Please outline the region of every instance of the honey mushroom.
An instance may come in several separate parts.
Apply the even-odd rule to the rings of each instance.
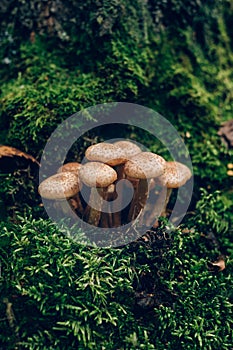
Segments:
[[[147,219],[146,225],[149,226],[153,220],[154,222],[160,213],[157,212],[161,211],[160,216],[166,216],[166,208],[170,198],[173,189],[178,188],[184,185],[192,176],[190,169],[186,165],[179,162],[171,161],[166,162],[166,168],[164,174],[158,177],[157,181],[162,187],[161,195],[159,197],[157,203],[155,203],[154,208]],[[166,195],[164,199],[164,190],[166,190]],[[163,210],[158,210],[158,207]],[[162,204],[160,203],[162,198]]]
[[[86,149],[85,155],[88,160],[92,161],[96,161],[104,163],[115,168],[117,175],[117,179],[119,174],[117,173],[119,165],[123,164],[127,161],[124,155],[124,151],[119,147],[113,144],[105,142],[102,142],[91,146]],[[109,217],[107,221],[114,223],[114,226],[120,226],[121,222],[121,213],[116,211],[117,212],[112,213],[108,213]],[[104,194],[106,200],[108,201],[108,195],[106,190]],[[115,192],[115,186],[114,184],[114,189],[115,195],[116,197],[120,194]],[[106,222],[106,214],[103,213],[104,218],[105,224]],[[111,190],[112,192],[112,188],[111,186]],[[110,209],[111,205],[109,205]]]
[[[76,200],[76,198],[82,186],[79,179],[78,175],[71,172],[63,172],[58,174],[53,175],[46,179],[39,185],[38,191],[42,198],[58,201],[60,202],[63,211],[66,215],[66,206],[62,204],[64,204],[68,201],[71,205],[72,211],[74,208],[70,202],[71,198]]]
[[[99,161],[114,167],[117,173],[117,181],[114,187],[115,191],[108,195],[115,197],[115,199],[110,207],[112,208],[112,215],[110,212],[108,215],[108,220],[105,213],[103,213],[103,221],[108,221],[112,227],[116,227],[120,226],[122,220],[121,216],[122,208],[122,204],[123,184],[119,181],[124,178],[124,163],[128,160],[133,156],[137,154],[142,152],[139,146],[132,142],[127,140],[122,140],[116,142],[112,144],[103,142],[91,146],[86,150],[85,155],[88,160],[95,161]],[[107,193],[105,193],[105,200],[109,200]],[[116,185],[118,190],[116,193]],[[111,188],[112,191],[112,185]]]
[[[140,222],[139,220],[140,225],[146,225],[147,227],[151,227],[151,223],[152,225],[154,221],[153,219],[159,217],[159,216],[162,211],[166,197],[167,192],[167,188],[158,183],[157,178],[152,178],[149,183],[149,200],[146,205],[144,209],[143,214],[140,218]]]
[[[148,191],[149,179],[151,184],[156,183],[162,186],[162,190],[156,203],[151,212],[146,219],[147,226],[157,217],[162,208],[161,215],[165,215],[166,207],[169,200],[172,188],[176,188],[182,186],[191,176],[191,171],[183,164],[176,162],[167,162],[160,156],[151,152],[142,152],[140,148],[135,144],[126,140],[122,140],[112,144],[104,142],[88,147],[85,154],[88,160],[96,160],[83,165],[77,162],[71,162],[64,165],[58,169],[58,173],[47,179],[39,186],[39,191],[42,197],[52,199],[62,200],[68,198],[73,210],[75,210],[84,217],[86,221],[95,226],[101,225],[103,227],[116,227],[121,225],[121,200],[116,201],[116,197],[121,197],[124,189],[122,185],[118,187],[118,191],[116,194],[116,183],[125,178],[131,183],[134,189],[134,193],[128,214],[127,222],[130,222],[136,218],[144,207],[148,196]],[[84,211],[82,203],[79,196],[80,186],[79,177],[91,190],[89,202]],[[71,181],[70,185],[75,182],[79,184],[79,189],[76,193],[66,192],[68,187],[67,182],[67,178]],[[61,179],[58,174],[63,175],[63,188],[61,188]],[[109,206],[102,212],[105,203],[109,201]],[[112,204],[113,215],[112,216],[110,208]],[[73,180],[71,180],[72,175],[67,174],[74,174]],[[115,171],[111,166],[116,167]],[[60,187],[57,185],[60,180]],[[164,199],[166,189],[166,199]]]
[[[118,147],[123,151],[124,155],[125,162],[120,164],[115,167],[117,168],[116,170],[118,174],[118,181],[122,179],[124,176],[124,163],[132,157],[139,153],[143,152],[142,151],[139,146],[132,142],[127,140],[122,140],[120,141],[114,142],[113,145]]]
[[[82,182],[86,185],[91,188],[90,198],[86,208],[84,212],[84,218],[90,225],[98,226],[100,222],[101,214],[103,206],[103,201],[106,196],[107,191],[108,193],[108,188],[117,178],[117,174],[115,170],[108,165],[98,162],[89,162],[82,166],[79,171],[79,175]]]
[[[125,141],[123,146],[122,141],[120,141],[113,144],[105,142],[101,142],[91,146],[86,149],[85,155],[88,160],[101,162],[114,167],[117,174],[117,180],[118,182],[122,179],[123,175],[123,164],[127,161],[128,157],[126,153],[126,147],[125,142],[126,142],[129,150],[130,150],[129,145],[133,145],[130,152],[133,153],[132,149],[134,146],[134,153],[137,152],[138,154],[139,147],[129,141]],[[112,208],[113,213],[108,213],[108,219],[106,219],[106,213],[103,213],[103,221],[109,221],[111,224],[111,226],[117,227],[121,225],[121,207],[119,211],[119,208],[122,201],[122,186],[118,186],[118,192],[116,192],[116,188],[114,183],[114,195],[116,200],[112,206],[109,202],[109,208]],[[111,193],[105,192],[105,200],[109,201],[109,196],[112,197],[112,193]],[[111,189],[112,192],[112,186]]]
[[[57,173],[66,172],[66,171],[73,172],[78,174],[79,171],[82,166],[83,165],[77,162],[70,162],[65,164],[58,168]]]
[[[184,164],[177,162],[167,162],[160,156],[151,152],[142,152],[140,148],[132,142],[126,140],[118,141],[113,144],[103,142],[87,148],[85,155],[90,162],[83,165],[77,162],[66,163],[58,169],[58,173],[48,178],[41,183],[38,189],[41,197],[53,200],[58,200],[61,204],[63,200],[68,201],[74,211],[83,216],[86,221],[92,225],[106,227],[116,227],[121,225],[122,199],[122,194],[125,186],[118,182],[124,178],[128,180],[134,189],[134,192],[127,218],[127,222],[135,220],[145,206],[150,188],[158,184],[162,189],[156,202],[149,214],[145,213],[140,217],[140,224],[145,219],[147,226],[151,226],[151,223],[155,221],[159,215],[166,216],[166,208],[173,188],[178,188],[185,184],[192,176],[190,169]],[[85,185],[91,188],[89,201],[84,211],[79,195],[81,187],[80,178]],[[118,184],[118,190],[116,193],[116,184]]]
[[[102,142],[91,146],[86,149],[85,156],[88,160],[98,162],[104,163],[110,166],[117,166],[117,165],[125,163],[126,159],[124,155],[124,151],[119,147],[113,144]]]
[[[80,170],[82,166],[83,165],[77,162],[69,162],[60,167],[57,171],[57,173],[70,172],[71,172],[77,175],[79,174],[79,170]],[[84,209],[80,198],[79,193],[75,196],[75,198],[70,198],[70,202],[72,206],[81,217],[82,217],[83,213],[84,213]]]
[[[122,207],[123,203],[123,194],[125,186],[128,187],[127,182],[122,182],[121,180],[125,178],[125,179],[129,181],[133,188],[135,190],[137,186],[134,179],[127,177],[125,173],[124,172],[124,164],[126,163],[123,163],[116,166],[116,170],[118,175],[118,178],[116,183],[117,189],[117,194],[118,200],[113,202],[112,205],[113,213],[113,224],[115,227],[120,226],[122,222],[121,213],[123,209]],[[140,147],[134,143],[128,140],[119,140],[121,141],[114,142],[113,145],[119,147],[124,152],[125,162],[137,154],[141,153],[142,151]]]
[[[151,152],[141,152],[133,157],[125,163],[124,171],[126,175],[134,179],[138,179],[139,181],[133,197],[128,215],[128,220],[129,222],[135,219],[139,215],[141,211],[144,207],[148,196],[148,183],[149,179],[158,177],[164,173],[166,161],[160,156]]]

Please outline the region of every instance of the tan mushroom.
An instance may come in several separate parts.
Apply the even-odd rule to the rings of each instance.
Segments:
[[[132,142],[127,140],[122,140],[120,141],[114,142],[113,145],[118,147],[123,151],[124,155],[124,157],[128,160],[132,157],[139,153],[143,152],[142,151],[139,146]]]
[[[98,161],[107,164],[111,166],[115,166],[119,164],[125,163],[126,160],[124,156],[124,151],[119,147],[113,144],[102,142],[88,147],[85,153],[86,158],[91,161]]]
[[[83,165],[77,162],[69,162],[60,167],[57,172],[59,173],[64,172],[71,172],[76,174],[77,176],[79,171],[82,166]],[[82,216],[84,211],[83,207],[79,194],[77,194],[75,198],[70,199],[70,202],[73,208],[76,210],[80,217],[81,216]]]
[[[125,162],[134,156],[142,152],[142,151],[139,146],[132,142],[127,140],[122,140],[114,143],[113,145],[119,147],[122,151],[124,155],[125,161]],[[124,176],[124,163],[122,163],[116,166],[116,170],[118,175],[118,181],[122,179]]]
[[[128,221],[134,220],[139,214],[143,208],[146,202],[148,194],[148,180],[159,176],[163,174],[165,170],[166,161],[160,156],[151,152],[142,152],[132,157],[129,161],[126,162],[124,169],[126,175],[135,179],[139,179],[138,187],[134,193],[134,195],[129,212],[128,217]]]
[[[109,212],[102,212],[100,222],[100,226],[105,228],[110,227],[115,227],[120,226],[121,222],[117,222],[117,224],[114,220],[114,214],[117,214],[110,211],[114,211],[114,209],[112,207],[112,201],[116,200],[117,196],[117,194],[115,189],[115,185],[114,183],[110,184],[104,192],[100,189],[99,193],[103,199],[104,200],[108,202],[109,202],[108,207],[107,209],[111,209],[107,211]]]
[[[123,198],[124,186],[127,186],[127,182],[121,182],[121,180],[125,177],[124,170],[124,163],[123,163],[116,165],[115,169],[118,175],[117,186],[117,190],[118,188],[117,194],[118,200],[114,202],[113,203],[113,224],[116,228],[117,227],[121,225],[121,217],[122,207],[119,212],[119,208],[123,203]],[[125,162],[135,155],[142,152],[142,151],[139,146],[132,142],[128,140],[119,140],[121,141],[114,142],[113,145],[118,147],[122,150],[124,154]],[[127,178],[128,182],[132,180],[133,183],[132,184],[134,188],[134,179]]]
[[[85,155],[88,160],[102,162],[109,165],[114,166],[117,173],[118,183],[123,177],[123,168],[124,164],[131,156],[141,152],[141,149],[135,144],[129,141],[123,141],[118,141],[113,144],[103,142],[95,145],[90,146],[86,151]],[[123,188],[119,183],[117,187],[119,192],[114,194],[119,198],[112,206],[113,213],[112,218],[113,222],[113,226],[117,227],[121,225],[121,211],[119,211],[119,207],[122,202],[122,196]]]
[[[161,214],[161,216],[166,216],[166,208],[169,201],[171,195],[172,189],[178,188],[182,186],[191,178],[192,174],[190,170],[186,165],[179,162],[171,161],[170,162],[166,162],[166,168],[164,174],[158,177],[157,179],[157,183],[162,186],[162,190],[161,193],[163,194],[164,190],[166,190],[166,197],[164,202],[164,195],[162,196],[164,204],[163,203],[163,208]],[[161,205],[161,204],[162,203],[157,203],[154,208],[149,217],[148,220],[147,224],[156,218],[156,215],[158,211],[157,207]],[[161,197],[160,199],[159,197],[158,202],[160,201],[161,202]]]
[[[182,186],[191,178],[192,174],[190,170],[185,164],[178,162],[172,161],[168,161],[170,162],[166,162],[166,168],[164,174],[159,177],[158,180],[159,183],[164,186],[171,189],[176,188],[178,188]]]
[[[99,225],[103,204],[103,200],[106,196],[105,194],[108,190],[108,186],[112,184],[117,178],[117,174],[115,170],[106,164],[98,162],[89,162],[82,166],[79,172],[79,176],[83,183],[90,187],[91,187],[91,192],[88,204],[85,210],[84,218],[89,224],[97,226]],[[102,195],[99,194],[100,191]],[[97,190],[98,187],[99,193]]]
[[[63,173],[56,174],[51,176],[43,181],[39,186],[38,190],[41,197],[48,199],[60,201],[66,201],[74,198],[74,200],[76,196],[79,192],[81,188],[81,184],[79,180],[79,178],[76,174],[69,172],[61,172]],[[61,202],[61,205],[64,209],[65,207]]]
[[[68,163],[67,163],[62,166],[58,169],[57,173],[66,172],[66,171],[73,172],[77,174],[78,174],[79,171],[82,166],[83,165],[77,162],[70,162]]]

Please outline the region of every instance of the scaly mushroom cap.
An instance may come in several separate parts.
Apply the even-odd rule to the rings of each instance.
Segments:
[[[172,161],[166,163],[166,168],[164,174],[158,178],[159,183],[164,186],[168,188],[177,188],[182,186],[183,185],[191,178],[192,174],[189,168],[185,165],[181,163]]]
[[[38,190],[41,197],[49,199],[64,199],[69,198],[75,195],[79,192],[81,187],[80,184],[79,179],[77,175],[71,172],[64,172],[57,174],[53,175],[42,182],[39,186]]]
[[[117,178],[117,174],[115,170],[109,166],[105,164],[98,162],[91,162],[84,165],[83,165],[79,172],[79,176],[80,178],[87,186],[92,187],[102,187],[100,188],[106,187],[113,183]]]
[[[142,152],[134,156],[129,160],[125,163],[124,171],[127,176],[139,179],[147,179],[157,177],[163,174],[165,170],[166,162],[162,157],[158,155],[151,152]]]
[[[113,144],[113,145],[118,147],[121,148],[124,153],[125,158],[128,159],[129,159],[135,155],[141,153],[142,151],[139,146],[138,147],[135,143],[125,140],[121,140],[123,141],[118,141]]]
[[[113,144],[103,142],[92,146],[88,147],[85,153],[86,158],[91,161],[97,161],[108,164],[108,165],[115,166],[119,164],[125,163],[126,160],[124,156],[124,151],[119,147]]]
[[[70,171],[68,172],[73,172],[77,174],[79,170],[82,166],[83,165],[77,162],[70,162],[68,163],[67,163],[62,166],[58,169],[57,173],[65,172]]]

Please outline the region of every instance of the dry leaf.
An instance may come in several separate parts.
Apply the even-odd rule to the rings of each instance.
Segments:
[[[26,159],[28,159],[37,164],[40,165],[38,161],[32,156],[26,153],[15,148],[14,147],[1,145],[0,148],[0,158],[3,157],[12,157],[16,156],[23,157]]]
[[[219,272],[224,270],[226,266],[225,263],[225,257],[222,255],[220,255],[217,259],[217,260],[213,262],[209,262],[208,265],[210,271],[215,272]]]
[[[218,132],[218,134],[222,139],[225,144],[230,148],[232,148],[233,146],[233,119],[225,122],[224,122]]]

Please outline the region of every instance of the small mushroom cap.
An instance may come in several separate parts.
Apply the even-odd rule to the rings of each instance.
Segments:
[[[79,176],[80,178],[87,186],[92,187],[106,187],[113,183],[117,178],[117,174],[115,170],[108,165],[98,162],[89,162],[82,166],[82,167],[79,172]]]
[[[132,185],[134,189],[135,188],[138,186],[139,180],[139,179],[127,176],[126,178],[125,176],[125,180],[126,180],[124,183],[126,187],[132,187]]]
[[[107,191],[108,189],[108,193],[112,193],[111,194],[115,192],[115,185],[113,184],[111,184],[109,185]]]
[[[159,183],[164,186],[168,188],[177,188],[182,186],[183,185],[191,178],[192,174],[189,168],[185,165],[181,163],[177,162],[172,162],[172,161],[166,163],[166,168],[164,174],[158,178]]]
[[[65,172],[70,171],[68,172],[73,172],[77,174],[79,170],[82,166],[83,165],[77,162],[70,162],[68,163],[67,163],[62,166],[58,169],[57,173]]]
[[[147,179],[157,177],[163,174],[165,170],[166,165],[166,161],[160,156],[151,152],[142,152],[134,156],[129,160],[127,161],[125,165],[124,170],[127,176],[140,179]]]
[[[124,151],[119,147],[113,144],[103,142],[92,146],[88,147],[85,153],[86,158],[89,160],[94,161],[98,161],[113,166],[127,162],[124,155]]]
[[[135,143],[125,140],[120,140],[122,141],[118,141],[113,144],[114,145],[122,149],[123,152],[124,150],[124,155],[126,159],[129,159],[135,155],[142,152],[142,151],[139,146],[138,147]]]
[[[80,184],[79,179],[77,175],[71,172],[64,172],[57,174],[53,175],[42,182],[39,186],[38,190],[41,197],[49,199],[64,199],[69,198],[77,194],[80,190]]]

